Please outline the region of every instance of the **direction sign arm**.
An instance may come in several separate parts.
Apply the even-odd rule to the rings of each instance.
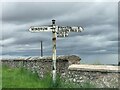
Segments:
[[[53,71],[52,69],[53,73],[53,82],[55,85],[56,81],[56,35],[57,33],[57,37],[67,37],[69,32],[80,32],[84,30],[82,27],[77,27],[73,26],[75,27],[67,26],[56,26],[55,24],[55,20],[52,20],[52,25],[49,25],[45,26],[47,25],[41,26],[33,26],[29,28],[29,31],[32,32],[47,32],[51,31],[53,36],[52,40],[53,44],[53,56],[52,54],[53,66],[52,64],[53,68],[52,66]]]
[[[29,30],[31,32],[48,32],[52,31],[51,27],[52,29],[52,26],[33,26],[35,27],[30,27]]]
[[[70,30],[72,32],[82,32],[84,29],[81,27],[71,27]]]

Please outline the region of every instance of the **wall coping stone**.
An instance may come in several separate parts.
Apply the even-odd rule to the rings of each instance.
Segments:
[[[70,70],[74,70],[87,71],[92,71],[96,72],[94,71],[101,72],[119,72],[120,74],[120,66],[104,65],[95,65],[81,64],[77,65],[79,64],[73,64],[69,66],[68,69]]]

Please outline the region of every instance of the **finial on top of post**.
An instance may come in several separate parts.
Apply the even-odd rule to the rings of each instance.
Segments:
[[[53,19],[52,21],[52,25],[55,25],[55,21],[57,21]]]

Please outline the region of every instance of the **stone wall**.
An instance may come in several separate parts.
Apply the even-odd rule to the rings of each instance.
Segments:
[[[120,74],[120,69],[119,69],[120,67],[116,66],[104,65],[84,65],[72,64],[74,65],[70,65],[68,68],[68,71],[64,77],[68,79],[64,79],[68,81],[66,82],[71,82],[75,83],[79,85],[81,85],[85,83],[90,82],[90,84],[98,88],[118,88],[120,83],[119,84]]]
[[[23,67],[27,69],[32,71],[34,73],[36,72],[40,78],[44,76],[44,74],[50,72],[52,69],[52,57],[41,57],[43,58],[39,57],[31,57],[27,58],[23,58],[9,59],[4,59],[2,60],[2,64],[5,65],[12,67]],[[69,56],[58,56],[57,59],[57,73],[63,74],[61,73],[68,72],[65,70],[68,70],[68,66],[72,64],[79,64],[81,59],[77,56],[73,55]]]
[[[119,83],[118,80],[120,76],[119,66],[115,66],[97,65],[81,65],[80,62],[81,59],[78,57],[73,55],[71,56],[63,56],[57,57],[57,72],[65,82],[70,82],[78,85],[82,85],[87,82],[89,82],[94,86],[98,88],[117,88],[119,87]],[[2,60],[2,64],[5,65],[12,67],[24,67],[29,70],[30,70],[34,73],[35,72],[37,72],[39,77],[41,78],[44,77],[45,73],[50,72],[52,69],[52,58],[50,57],[45,57],[41,58],[37,57],[31,58],[30,56],[30,58],[12,59],[10,60],[6,59]]]

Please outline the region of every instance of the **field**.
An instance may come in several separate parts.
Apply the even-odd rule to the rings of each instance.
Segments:
[[[39,78],[35,72],[33,75],[33,73],[29,71],[24,69],[25,68],[12,68],[5,66],[3,66],[2,71],[2,88],[93,88],[93,85],[89,84],[89,82],[85,83],[82,85],[75,85],[72,83],[66,83],[62,81],[59,77],[57,77],[57,81],[56,85],[53,85],[52,83],[52,79],[50,75],[51,74],[47,74],[43,79],[39,79]]]

